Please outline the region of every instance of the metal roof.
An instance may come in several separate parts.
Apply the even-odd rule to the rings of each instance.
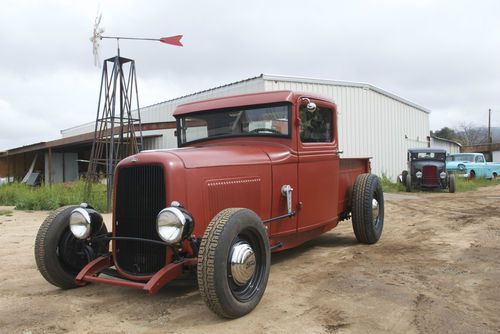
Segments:
[[[455,144],[459,146],[459,147],[463,147],[461,146],[463,145],[458,142],[451,140],[435,136],[436,135],[431,135],[432,138],[443,141]]]
[[[371,90],[378,93],[401,102],[408,105],[420,110],[426,113],[432,112],[428,109],[410,101],[399,96],[374,86],[370,84],[358,82],[340,81],[328,79],[310,78],[292,76],[272,75],[262,74],[258,77],[262,77],[264,80],[277,81],[283,81],[319,84],[333,85],[338,86],[360,88],[364,89]]]
[[[260,74],[260,75],[218,86],[208,89],[181,96],[179,97],[167,100],[145,107],[143,108],[151,107],[156,105],[174,101],[216,90],[230,86],[258,79],[273,81],[285,81],[292,82],[311,83],[333,85],[347,87],[361,88],[373,91],[406,104],[427,113],[432,112],[428,109],[399,96],[367,83],[334,80],[330,79],[310,78],[295,76],[290,76],[270,74]]]

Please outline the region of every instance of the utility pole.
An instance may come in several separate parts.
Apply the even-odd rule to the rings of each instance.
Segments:
[[[489,110],[488,127],[488,142],[491,146],[492,143],[491,128],[491,107]]]

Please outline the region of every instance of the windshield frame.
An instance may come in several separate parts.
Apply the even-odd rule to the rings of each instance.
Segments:
[[[200,112],[192,112],[176,116],[176,134],[178,147],[183,147],[192,145],[200,142],[216,140],[227,138],[249,138],[254,137],[265,138],[269,137],[291,139],[292,137],[292,111],[293,103],[284,101],[282,102],[250,105],[224,108],[199,111]],[[250,133],[228,134],[218,135],[210,137],[209,136],[189,141],[182,142],[182,131],[181,124],[184,119],[191,117],[195,117],[198,115],[206,115],[212,113],[222,112],[227,113],[244,110],[259,109],[269,107],[280,107],[285,105],[287,108],[288,125],[287,134],[265,133]]]

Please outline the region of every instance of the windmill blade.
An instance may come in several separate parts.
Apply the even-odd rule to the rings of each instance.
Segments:
[[[102,13],[98,13],[97,15],[94,23],[93,34],[90,38],[91,43],[92,41],[93,47],[94,65],[98,67],[100,67],[100,57],[99,53],[100,49],[100,42],[102,38],[102,34],[104,31],[104,29],[100,27],[100,25],[102,18]]]

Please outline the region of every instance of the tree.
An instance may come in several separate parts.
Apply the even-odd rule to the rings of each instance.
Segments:
[[[432,133],[435,137],[437,137],[454,141],[457,141],[458,137],[456,131],[448,127],[443,127],[443,128]]]
[[[480,144],[487,143],[488,136],[487,129],[483,127],[478,127],[472,123],[460,123],[458,127],[455,130],[457,135],[457,139],[461,144],[466,145],[476,145]]]

